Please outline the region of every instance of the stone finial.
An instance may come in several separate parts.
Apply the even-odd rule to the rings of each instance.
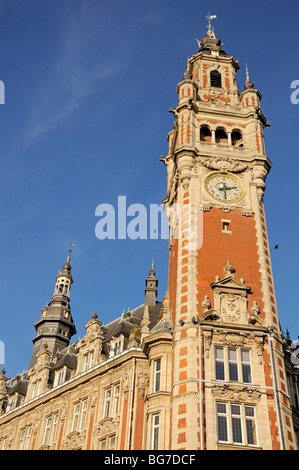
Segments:
[[[256,301],[253,301],[253,306],[252,304],[251,310],[252,314],[257,315],[261,314],[260,313],[260,308],[258,306]]]
[[[141,337],[141,331],[139,326],[136,322],[135,325],[134,323],[130,332],[128,344],[128,348],[133,347],[138,347]]]
[[[102,327],[103,323],[99,320],[98,321],[98,316],[96,312],[94,312],[91,316],[91,318],[85,326],[86,332],[87,337],[93,337],[98,334],[101,334],[102,332]]]
[[[143,317],[141,323],[141,339],[143,339],[143,337],[148,335],[149,333],[150,318],[149,315],[149,308],[147,304],[145,304],[144,309]]]
[[[224,270],[226,274],[225,273],[225,277],[233,276],[233,272],[234,274],[236,270],[235,269],[230,263],[230,261],[227,261],[226,267],[225,265],[223,269]]]
[[[50,362],[50,358],[51,354],[49,350],[48,349],[48,344],[45,342],[44,342],[41,347],[41,348],[37,354],[36,353],[37,363],[41,365],[44,364],[45,364]]]
[[[204,309],[205,312],[209,310],[211,307],[211,303],[208,296],[206,295],[205,294],[204,299],[202,302],[202,305]]]

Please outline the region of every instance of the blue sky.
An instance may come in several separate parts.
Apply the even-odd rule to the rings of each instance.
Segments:
[[[74,340],[85,333],[84,327],[95,310],[105,324],[123,311],[143,304],[145,281],[154,256],[161,301],[167,288],[168,260],[168,243],[163,240],[98,240],[95,235],[95,208],[103,202],[116,206],[118,195],[126,195],[128,204],[160,204],[166,192],[166,170],[158,158],[167,152],[166,136],[173,124],[173,116],[167,111],[177,104],[176,86],[183,76],[187,59],[198,51],[196,38],[201,39],[207,29],[205,15],[209,12],[216,14],[215,31],[221,38],[224,50],[238,59],[241,66],[237,79],[241,91],[245,80],[245,65],[247,61],[252,80],[263,95],[262,111],[273,126],[265,130],[267,154],[273,163],[264,199],[271,248],[279,244],[279,249],[271,252],[280,321],[284,331],[288,328],[294,340],[299,334],[297,298],[298,282],[298,136],[299,106],[290,102],[290,83],[299,78],[298,41],[298,21],[299,5],[297,1],[279,1],[260,0],[249,3],[230,0],[213,1],[141,0],[2,0],[0,6],[0,79],[5,83],[5,105],[0,105],[0,313],[1,317],[0,338],[5,344],[5,367],[9,377],[28,367],[34,334],[33,323],[39,319],[41,308],[52,299],[56,274],[65,262],[70,242],[76,243],[71,261],[74,280],[71,296],[71,306],[78,333]]]

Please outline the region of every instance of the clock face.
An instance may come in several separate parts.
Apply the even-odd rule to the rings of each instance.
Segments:
[[[207,178],[206,183],[206,188],[209,193],[216,199],[220,201],[227,202],[234,202],[242,198],[243,194],[243,189],[240,182],[234,176],[225,174],[218,173],[212,175]]]

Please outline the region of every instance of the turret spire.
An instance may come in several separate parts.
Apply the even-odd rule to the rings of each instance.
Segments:
[[[70,291],[73,280],[71,272],[70,257],[73,245],[73,242],[70,247],[66,262],[58,273],[56,280],[54,292],[51,302],[42,309],[42,314],[39,321],[34,324],[36,335],[33,341],[34,345],[29,368],[33,367],[36,362],[36,355],[46,342],[50,352],[53,356],[59,350],[63,349],[69,345],[71,337],[76,333],[76,328],[71,314],[70,301]]]
[[[149,272],[149,275],[145,282],[146,283],[145,296],[145,303],[149,305],[156,305],[157,290],[158,282],[158,281],[155,275],[154,263],[154,259],[152,262],[151,268]]]

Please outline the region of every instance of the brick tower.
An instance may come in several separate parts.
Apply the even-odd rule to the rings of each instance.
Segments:
[[[167,168],[167,195],[164,201],[170,217],[169,304],[174,329],[170,444],[170,449],[228,449],[232,448],[293,449],[295,444],[283,357],[282,338],[277,312],[263,200],[266,177],[272,165],[264,150],[264,128],[270,126],[260,109],[261,94],[250,80],[247,69],[244,89],[240,93],[236,80],[239,62],[224,51],[220,40],[214,33],[210,19],[207,33],[199,43],[199,51],[188,60],[183,80],[177,85],[178,101],[177,108],[170,110],[176,118],[173,128],[168,135],[169,149],[164,161]]]

